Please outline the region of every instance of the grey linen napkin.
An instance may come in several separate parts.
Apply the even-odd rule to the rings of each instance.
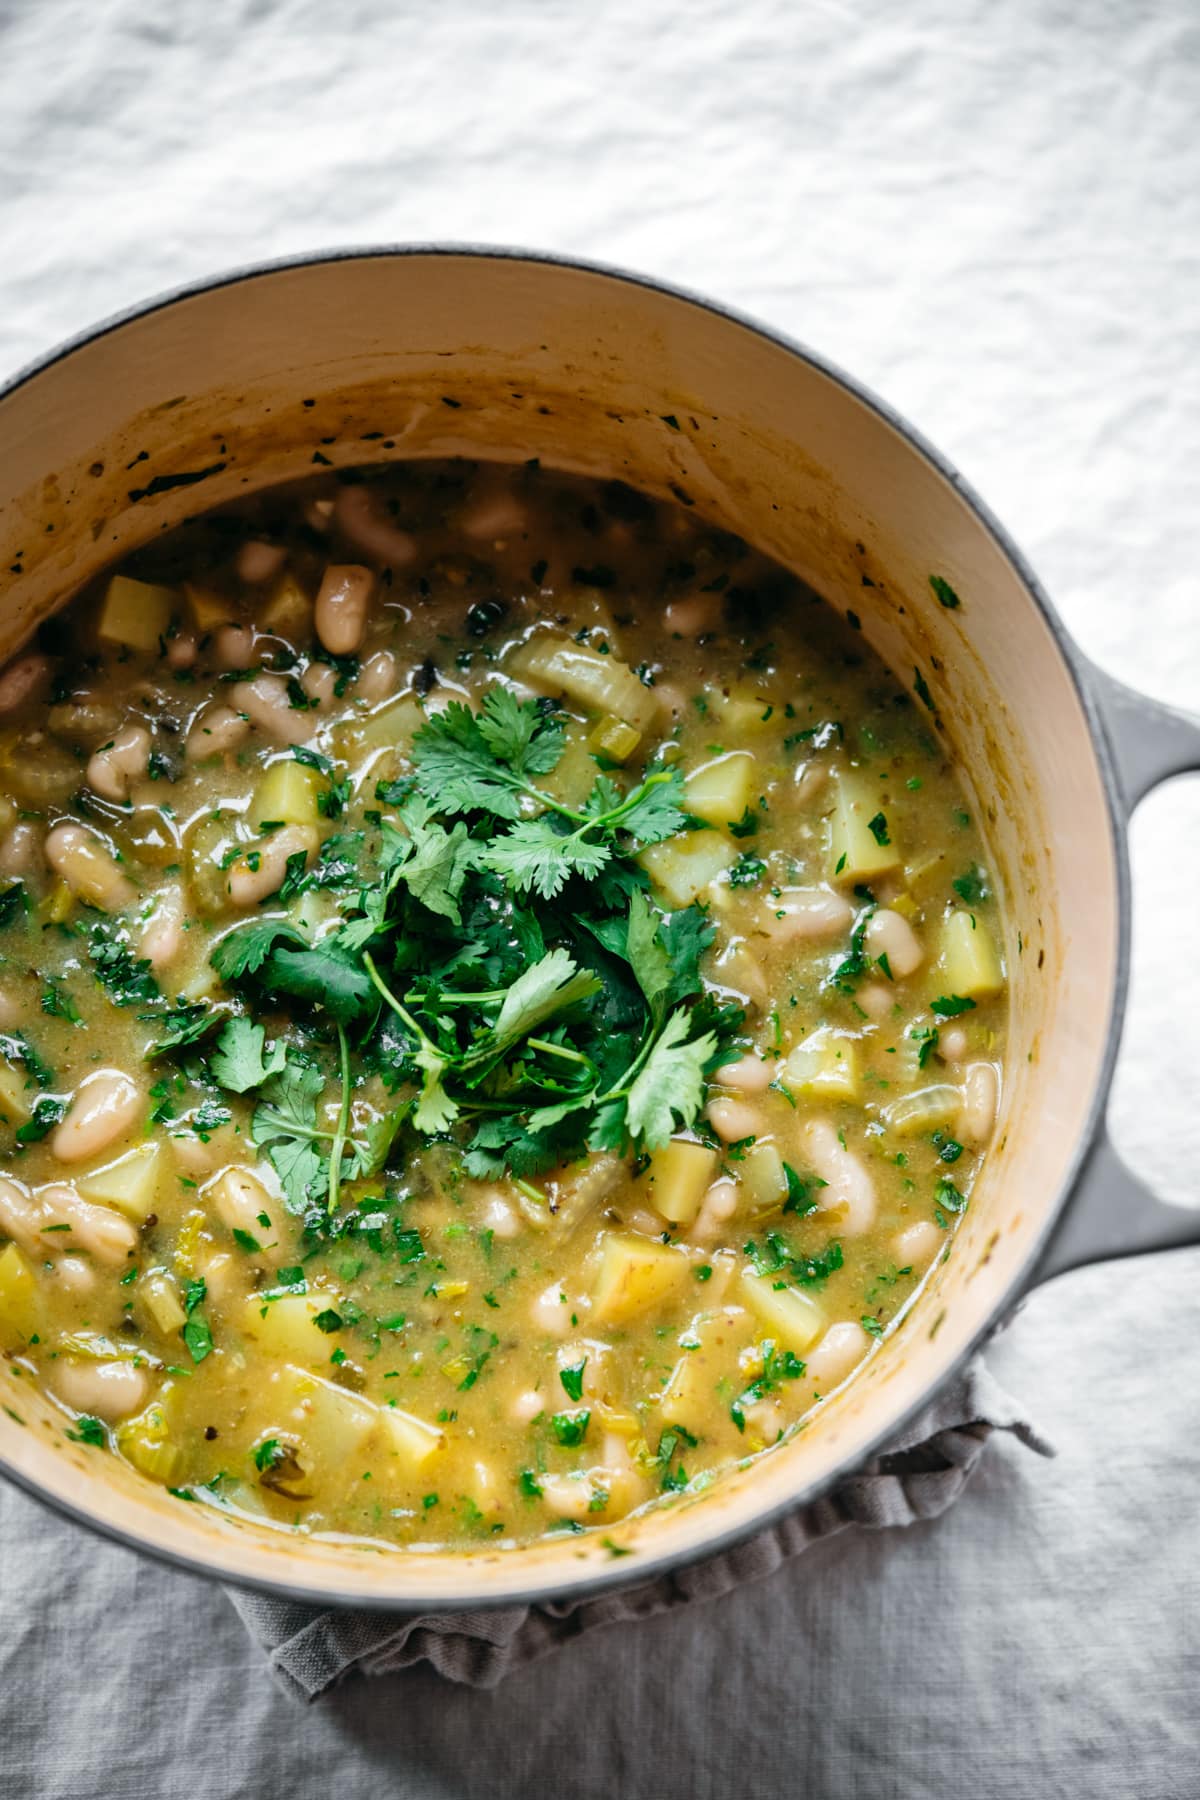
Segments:
[[[375,1676],[403,1670],[425,1660],[448,1681],[479,1688],[495,1687],[510,1671],[539,1659],[569,1639],[601,1626],[630,1623],[690,1604],[715,1599],[744,1584],[764,1578],[823,1538],[853,1526],[880,1529],[939,1517],[960,1495],[994,1431],[1006,1431],[1041,1456],[1055,1453],[978,1359],[915,1419],[892,1447],[818,1500],[742,1544],[702,1562],[597,1598],[446,1614],[409,1615],[317,1609],[235,1589],[226,1592],[286,1689],[311,1702],[351,1671]]]

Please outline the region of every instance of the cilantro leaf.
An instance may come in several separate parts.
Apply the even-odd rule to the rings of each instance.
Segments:
[[[688,1010],[681,1008],[671,1013],[627,1095],[627,1124],[630,1137],[644,1149],[653,1150],[664,1146],[676,1128],[676,1120],[687,1123],[698,1114],[704,1094],[705,1064],[718,1047],[717,1039],[711,1032],[690,1039],[692,1020]]]
[[[303,946],[304,938],[288,921],[277,919],[260,919],[247,922],[228,933],[214,946],[209,959],[211,965],[224,982],[232,983],[257,972],[278,942],[282,941]]]
[[[211,1074],[219,1085],[240,1095],[261,1086],[283,1069],[286,1058],[285,1046],[277,1042],[266,1054],[264,1027],[241,1017],[230,1020],[224,1027],[209,1065]]]
[[[481,864],[499,874],[518,894],[534,890],[545,899],[555,898],[572,874],[588,879],[597,875],[613,855],[609,844],[566,829],[552,816],[543,815],[514,825],[511,831],[497,838],[479,856]]]

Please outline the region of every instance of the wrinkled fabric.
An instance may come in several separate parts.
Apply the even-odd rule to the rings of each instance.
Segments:
[[[854,1526],[883,1530],[937,1517],[957,1499],[995,1430],[1011,1432],[1018,1441],[1045,1455],[1051,1448],[978,1360],[918,1418],[893,1447],[821,1499],[732,1550],[660,1578],[587,1600],[417,1617],[333,1611],[291,1605],[260,1595],[230,1590],[230,1598],[285,1686],[307,1700],[313,1699],[353,1670],[372,1676],[399,1672],[423,1661],[449,1681],[473,1687],[493,1687],[513,1670],[540,1659],[560,1644],[602,1626],[631,1625],[680,1607],[717,1599],[744,1584],[763,1580],[822,1538]]]
[[[1184,706],[1199,699],[1200,427],[1200,19],[1194,0],[602,0],[224,0],[0,1],[0,372],[161,289],[259,258],[337,244],[444,238],[518,243],[624,263],[755,312],[870,382],[956,461],[1026,550],[1082,648],[1124,679]],[[571,1638],[487,1691],[446,1682],[425,1661],[399,1674],[341,1682],[310,1707],[283,1691],[222,1591],[72,1528],[0,1483],[0,1792],[6,1800],[239,1800],[334,1794],[338,1800],[509,1800],[549,1791],[559,1800],[859,1799],[1195,1800],[1200,1790],[1200,1257],[1183,1252],[1066,1276],[1033,1297],[985,1362],[1059,1451],[1046,1461],[997,1431],[954,1506],[899,1530],[842,1530],[714,1600]],[[1133,821],[1134,986],[1113,1104],[1117,1139],[1139,1173],[1176,1201],[1198,1198],[1200,1022],[1192,938],[1200,871],[1200,791],[1188,780],[1152,798]]]

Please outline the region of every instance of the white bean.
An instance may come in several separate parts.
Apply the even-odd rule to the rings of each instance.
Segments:
[[[152,909],[142,929],[139,946],[142,955],[147,958],[156,972],[166,967],[178,956],[184,942],[184,903],[182,891],[177,884],[168,884],[157,891],[152,904]]]
[[[728,1177],[722,1177],[712,1184],[706,1192],[696,1217],[686,1235],[689,1242],[699,1246],[711,1245],[719,1240],[729,1220],[737,1210],[739,1195],[737,1183]]]
[[[572,1308],[561,1283],[556,1280],[535,1299],[531,1308],[531,1318],[536,1328],[553,1336],[565,1337],[574,1329],[571,1318]]]
[[[32,698],[49,677],[52,665],[46,656],[34,653],[21,657],[10,663],[0,674],[0,715],[11,713]]]
[[[250,585],[259,585],[271,580],[281,572],[287,560],[286,548],[258,540],[251,540],[242,545],[235,560],[235,568],[238,578]]]
[[[54,1366],[52,1383],[60,1398],[76,1412],[113,1421],[140,1410],[145,1403],[150,1390],[150,1376],[147,1370],[127,1361],[101,1362],[59,1360]]]
[[[130,1222],[110,1208],[86,1202],[66,1183],[50,1183],[31,1195],[15,1182],[0,1178],[0,1228],[37,1259],[83,1250],[110,1265],[124,1262],[136,1246],[137,1232]]]
[[[78,1295],[93,1291],[97,1283],[96,1271],[86,1262],[77,1256],[64,1256],[54,1265],[53,1276],[68,1292]]]
[[[764,1122],[758,1109],[744,1102],[730,1098],[718,1097],[710,1102],[707,1108],[707,1116],[717,1134],[727,1143],[736,1142],[748,1137],[761,1135],[764,1128]]]
[[[849,1320],[835,1322],[826,1331],[818,1343],[805,1357],[807,1378],[824,1394],[840,1384],[867,1354],[872,1340],[860,1324]]]
[[[194,633],[187,630],[180,630],[167,641],[166,658],[169,667],[174,670],[184,670],[192,667],[197,658],[197,641]]]
[[[382,649],[370,657],[363,665],[355,689],[357,696],[370,704],[375,704],[389,697],[396,689],[399,672],[397,658],[391,650]]]
[[[122,728],[109,743],[96,751],[88,762],[86,776],[87,784],[103,797],[119,805],[129,799],[132,782],[146,773],[152,744],[151,734],[144,725],[133,723]]]
[[[228,874],[227,889],[231,902],[241,908],[257,905],[279,889],[286,877],[288,860],[294,855],[304,853],[306,864],[311,863],[318,846],[318,833],[313,827],[288,825],[259,840],[232,864]]]
[[[205,1260],[198,1271],[204,1278],[208,1295],[219,1305],[225,1305],[242,1290],[243,1284],[239,1277],[244,1266],[244,1259],[236,1258],[231,1252],[220,1251]],[[261,1233],[264,1228],[259,1225],[256,1233]]]
[[[798,766],[795,772],[793,784],[792,797],[796,803],[803,804],[815,798],[827,784],[829,776],[829,769],[826,763],[819,761],[812,761]]]
[[[416,543],[412,536],[398,527],[377,509],[372,495],[366,487],[359,485],[348,485],[340,488],[334,509],[334,520],[343,537],[365,555],[396,568],[406,567],[416,558]]]
[[[776,1073],[776,1064],[755,1052],[749,1052],[736,1061],[722,1066],[716,1077],[720,1085],[736,1089],[743,1093],[761,1093],[768,1089]]]
[[[278,1211],[274,1200],[261,1180],[249,1168],[234,1166],[227,1169],[203,1190],[203,1198],[230,1229],[245,1232],[266,1249],[277,1248],[279,1243]],[[261,1222],[264,1215],[269,1222],[265,1225]]]
[[[483,1227],[503,1239],[510,1239],[518,1235],[520,1230],[520,1219],[503,1195],[493,1190],[486,1194],[483,1212]]]
[[[511,1416],[517,1423],[528,1424],[545,1410],[545,1402],[541,1394],[534,1390],[525,1390],[516,1396],[510,1407]]]
[[[461,517],[459,526],[466,536],[478,541],[494,541],[526,532],[528,524],[527,510],[512,492],[502,488],[492,493],[480,495]]]
[[[901,1230],[894,1239],[893,1248],[898,1268],[911,1268],[923,1273],[933,1260],[943,1240],[943,1234],[932,1221],[917,1221]]]
[[[542,1474],[539,1482],[546,1505],[560,1517],[581,1521],[589,1516],[597,1490],[589,1475],[581,1473],[569,1474]]]
[[[248,626],[233,624],[227,624],[218,628],[213,636],[208,660],[213,668],[228,672],[248,668],[254,660],[255,648],[255,634]]]
[[[375,583],[374,572],[360,564],[333,564],[326,567],[315,603],[314,622],[316,633],[325,648],[335,655],[352,655],[358,650],[362,642]]]
[[[967,1032],[960,1026],[940,1027],[938,1036],[937,1053],[940,1059],[949,1063],[961,1061],[967,1055],[968,1043]]]
[[[283,742],[294,744],[303,742],[312,734],[314,727],[308,709],[292,707],[286,680],[279,674],[261,673],[251,679],[232,684],[230,698],[235,709],[246,714],[251,723],[266,734]]]
[[[186,742],[186,755],[189,760],[195,761],[232,750],[247,736],[251,724],[247,716],[222,703],[217,703],[207,707],[198,715],[189,732]]]
[[[818,1206],[823,1210],[842,1209],[840,1229],[845,1236],[857,1236],[869,1230],[875,1218],[877,1201],[874,1183],[865,1165],[859,1157],[844,1147],[833,1125],[825,1119],[811,1119],[802,1126],[800,1135],[804,1155],[812,1171],[826,1182],[826,1186],[817,1192]]]
[[[21,821],[14,825],[0,844],[0,874],[8,877],[35,878],[44,872],[44,858],[40,830],[29,821]]]
[[[779,896],[762,902],[759,929],[774,940],[785,943],[815,941],[836,937],[850,928],[855,911],[845,898],[826,889],[784,889]]]
[[[666,607],[663,614],[663,627],[674,635],[686,638],[694,638],[714,629],[720,618],[722,599],[720,593],[697,593],[685,599],[673,602]]]
[[[999,1099],[999,1081],[996,1069],[992,1063],[980,1061],[969,1064],[965,1070],[963,1084],[963,1098],[957,1125],[958,1135],[970,1146],[982,1146],[988,1142],[994,1129]]]
[[[328,663],[312,662],[304,671],[300,679],[302,689],[318,710],[328,710],[336,696],[335,691],[338,679],[337,672]]]
[[[102,1069],[87,1077],[78,1087],[65,1115],[52,1136],[50,1146],[56,1158],[65,1163],[89,1159],[125,1135],[135,1123],[143,1104],[140,1089],[127,1074],[115,1069]]]
[[[88,903],[106,912],[120,911],[130,905],[136,897],[135,889],[119,868],[111,852],[96,835],[79,825],[63,822],[53,827],[45,839],[45,855],[51,867],[75,894]]]
[[[900,913],[883,908],[870,915],[864,934],[865,947],[872,958],[884,956],[894,977],[902,979],[915,972],[924,958],[923,948],[908,922]]]
[[[895,1002],[894,991],[889,984],[883,981],[872,981],[860,987],[855,997],[859,1006],[875,1022],[881,1021],[891,1010]]]

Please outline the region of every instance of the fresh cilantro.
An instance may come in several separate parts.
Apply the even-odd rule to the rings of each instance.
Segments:
[[[948,581],[940,575],[932,574],[929,578],[930,587],[942,606],[951,610],[959,609],[961,603],[959,597]]]
[[[18,1144],[26,1145],[42,1141],[62,1121],[67,1109],[67,1101],[43,1094],[36,1101],[29,1118],[17,1128],[15,1135]]]
[[[879,846],[887,846],[891,843],[886,815],[881,811],[873,816],[867,823],[867,827]]]
[[[578,1362],[560,1369],[559,1374],[561,1384],[569,1399],[578,1403],[582,1397],[583,1381],[587,1360],[586,1356]]]
[[[590,1410],[585,1409],[572,1413],[560,1413],[552,1415],[550,1421],[551,1428],[558,1443],[565,1448],[573,1448],[582,1444],[586,1437],[590,1420]]]
[[[975,999],[952,995],[935,998],[931,1002],[931,1010],[941,1019],[953,1018],[976,1008]]]
[[[990,898],[990,889],[986,872],[977,864],[962,875],[954,879],[951,884],[954,891],[967,906],[978,906]]]
[[[65,1434],[70,1440],[95,1447],[104,1447],[108,1442],[107,1430],[103,1422],[94,1416],[83,1414],[76,1417],[76,1429],[67,1429]]]
[[[745,851],[729,871],[728,879],[731,886],[735,888],[742,888],[756,885],[765,873],[767,866],[763,859]]]
[[[153,977],[149,960],[135,957],[131,948],[128,934],[120,924],[107,919],[95,921],[88,932],[88,948],[96,976],[105,988],[113,1004],[121,1008],[156,1001],[159,997],[159,989]]]

